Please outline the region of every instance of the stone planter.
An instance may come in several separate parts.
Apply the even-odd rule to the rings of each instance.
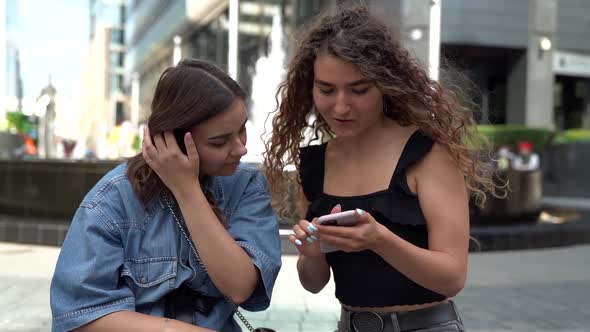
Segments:
[[[509,170],[500,176],[508,179],[509,183],[509,190],[505,198],[497,198],[489,195],[485,207],[475,212],[472,218],[472,224],[500,224],[531,223],[536,222],[541,211],[541,201],[543,193],[542,170],[526,171]]]
[[[553,144],[546,147],[543,179],[545,196],[586,198],[590,198],[590,175],[587,169],[590,164],[590,142],[579,142],[575,143],[569,143]]]
[[[38,217],[70,220],[85,195],[96,183],[99,179],[122,161],[50,160],[8,160],[0,160],[0,208],[0,213],[22,217]]]

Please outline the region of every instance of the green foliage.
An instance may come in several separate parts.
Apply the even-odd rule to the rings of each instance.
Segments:
[[[29,134],[33,129],[33,125],[29,119],[29,117],[20,112],[6,112],[7,127],[8,131],[15,131],[20,134]]]
[[[139,135],[137,134],[135,134],[133,140],[132,145],[132,149],[136,151],[140,151],[141,149],[141,139]]]
[[[561,132],[557,134],[554,140],[554,143],[559,144],[563,144],[581,142],[586,142],[590,143],[590,130],[586,129],[572,129],[566,130]]]
[[[506,145],[514,147],[520,142],[525,141],[532,143],[535,149],[539,149],[550,143],[554,135],[554,131],[546,128],[534,128],[518,125],[479,125],[477,127],[478,133],[487,139],[492,149],[495,149],[502,145]]]

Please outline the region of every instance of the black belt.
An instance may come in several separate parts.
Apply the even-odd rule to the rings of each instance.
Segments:
[[[383,332],[406,331],[424,328],[442,323],[459,319],[452,301],[448,301],[431,307],[412,311],[402,312],[383,313],[367,312],[353,312],[343,308],[341,315],[341,324],[352,332]]]

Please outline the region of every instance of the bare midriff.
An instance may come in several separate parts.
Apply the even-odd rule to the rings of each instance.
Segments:
[[[358,312],[367,311],[378,313],[402,312],[411,311],[428,308],[447,301],[448,300],[443,300],[445,301],[427,303],[423,304],[407,305],[399,305],[383,307],[362,307],[352,306],[346,305],[341,303],[342,307],[350,311]]]

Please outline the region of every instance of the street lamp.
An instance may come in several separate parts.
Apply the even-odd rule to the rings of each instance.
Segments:
[[[539,46],[538,55],[539,59],[543,57],[544,53],[550,51],[552,47],[552,43],[550,38],[544,36],[540,38],[538,48]]]

